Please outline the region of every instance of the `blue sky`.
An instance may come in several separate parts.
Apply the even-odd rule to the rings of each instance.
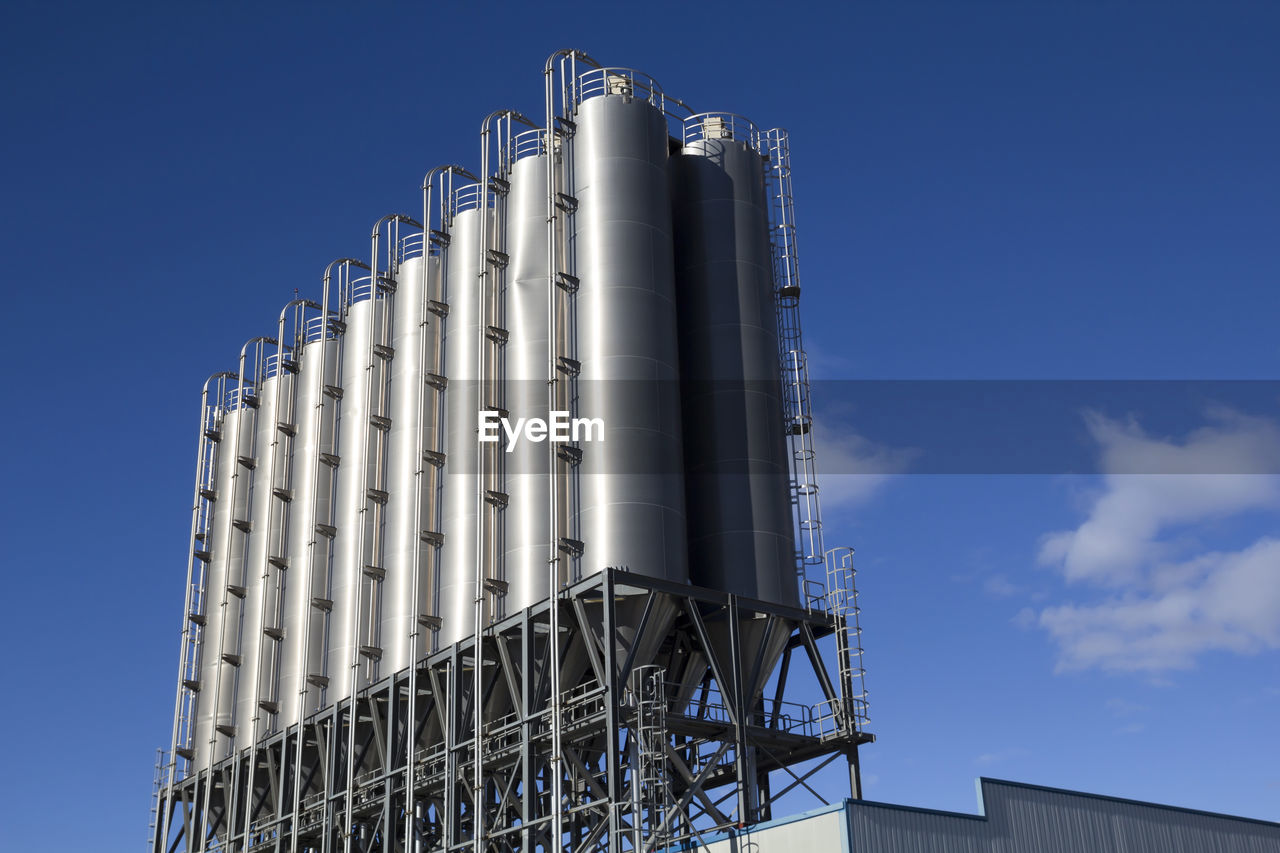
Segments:
[[[3,353],[11,368],[3,438],[0,558],[9,592],[0,636],[10,653],[1,721],[11,735],[0,792],[8,847],[51,850],[50,823],[105,850],[137,849],[144,839],[153,748],[169,740],[200,382],[231,365],[246,338],[268,332],[295,288],[312,295],[329,260],[367,253],[369,226],[386,212],[417,210],[422,173],[441,162],[476,163],[480,119],[497,107],[541,115],[541,63],[554,48],[578,46],[610,64],[640,67],[699,110],[731,110],[792,133],[806,332],[818,376],[833,379],[1270,379],[1276,377],[1280,214],[1279,8],[1271,2],[974,2],[958,3],[584,5],[550,10],[540,3],[424,12],[425,4],[7,4],[3,17],[2,253],[10,267]],[[828,541],[857,545],[875,745],[863,753],[869,798],[972,811],[974,776],[987,775],[1280,820],[1280,600],[1275,477],[1158,480],[1120,477],[1130,455],[1204,459],[1275,459],[1275,420],[1256,410],[1215,418],[1207,405],[1203,421],[1152,432],[1139,411],[1107,410],[1076,425],[1097,462],[1095,477],[911,473],[911,447],[888,436],[863,437],[848,419],[823,439],[835,458],[866,463],[867,475],[828,482]]]

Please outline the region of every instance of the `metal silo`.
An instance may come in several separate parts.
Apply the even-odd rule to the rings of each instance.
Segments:
[[[506,312],[510,333],[506,353],[506,402],[511,418],[548,418],[548,364],[550,356],[548,314],[547,170],[544,129],[521,133],[515,138],[506,221],[511,262],[508,274]],[[507,613],[512,613],[545,599],[548,593],[549,513],[550,456],[546,444],[521,440],[506,456],[507,471],[505,490],[510,499],[505,516],[505,574],[508,582]]]
[[[335,510],[336,514],[331,592],[332,610],[329,621],[326,674],[328,681],[326,704],[331,704],[363,686],[363,678],[357,676],[362,635],[367,628],[368,616],[362,612],[363,590],[367,567],[374,568],[372,516],[366,512],[377,478],[376,466],[368,444],[377,440],[373,418],[381,418],[381,359],[374,351],[375,341],[382,337],[386,304],[372,275],[352,281],[343,297],[345,330],[341,339],[343,365],[341,375],[339,445]]]
[[[576,207],[572,237],[578,282],[576,331],[580,366],[578,416],[604,420],[606,441],[583,446],[577,525],[582,543],[582,574],[589,574],[609,566],[683,582],[688,581],[670,200],[667,182],[668,136],[664,114],[648,99],[659,96],[657,85],[643,75],[620,69],[597,69],[581,75],[572,147],[573,196]]]
[[[200,654],[200,674],[193,744],[194,753],[193,768],[197,770],[207,768],[214,759],[215,726],[218,719],[216,704],[220,690],[234,691],[234,681],[229,685],[219,684],[223,670],[221,659],[227,580],[228,552],[237,468],[235,443],[238,433],[239,411],[227,411],[225,398],[216,402],[218,438],[213,486],[216,492],[209,541],[205,543],[209,554],[204,597],[205,601]]]
[[[233,747],[237,750],[253,745],[258,732],[253,722],[258,717],[259,685],[264,639],[264,609],[268,595],[270,544],[278,530],[273,531],[273,479],[277,426],[277,385],[282,382],[288,384],[289,376],[272,375],[258,383],[255,393],[256,419],[252,466],[249,522],[244,577],[245,592],[236,705],[236,730]]]
[[[206,740],[203,764],[215,763],[230,754],[236,730],[237,684],[241,659],[241,631],[245,594],[245,553],[250,514],[250,492],[255,422],[255,410],[244,402],[250,395],[242,365],[238,386],[228,392],[221,429],[218,468],[218,508],[215,512],[210,579],[208,645],[202,653],[203,665],[200,725]]]
[[[319,707],[320,687],[308,686],[307,678],[324,676],[324,614],[315,601],[327,599],[327,570],[330,540],[316,531],[319,525],[333,525],[329,499],[334,469],[320,458],[322,454],[332,454],[334,445],[332,408],[337,402],[324,391],[337,385],[339,345],[320,312],[304,323],[303,340],[299,348],[298,400],[296,408],[296,437],[293,454],[293,499],[290,504],[288,551],[289,566],[284,601],[284,640],[280,677],[280,727],[285,728]],[[310,701],[301,702],[301,695],[307,692]]]
[[[789,606],[798,605],[793,527],[786,448],[764,164],[754,144],[759,132],[750,122],[730,114],[702,114],[685,121],[685,147],[671,160],[682,395],[691,579],[694,584]]]
[[[437,318],[427,310],[429,298],[439,284],[439,257],[423,257],[424,234],[418,233],[406,243],[408,257],[403,260],[396,275],[396,306],[392,335],[395,353],[392,365],[388,467],[386,549],[385,566],[387,574],[381,621],[382,674],[390,674],[413,664],[414,650],[409,642],[422,618],[431,612],[430,546],[421,536],[434,528],[430,520],[434,495],[429,490],[430,478],[425,476],[423,449],[434,447],[435,417],[435,392],[425,382],[424,360],[435,351],[439,326]],[[424,431],[432,435],[424,445]]]
[[[444,363],[448,382],[444,401],[445,459],[442,480],[440,518],[444,539],[441,547],[438,614],[443,621],[437,639],[442,646],[457,642],[474,634],[477,571],[481,560],[479,522],[480,478],[477,470],[478,414],[482,407],[479,357],[482,329],[480,290],[481,186],[477,182],[455,190],[450,201],[452,220],[449,229],[449,244],[444,254],[447,278],[443,301],[449,306],[443,333]]]

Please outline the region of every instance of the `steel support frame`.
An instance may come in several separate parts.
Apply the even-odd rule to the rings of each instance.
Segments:
[[[634,667],[655,663],[667,672],[665,770],[671,803],[658,827],[666,843],[679,843],[716,828],[751,825],[770,818],[770,772],[786,774],[781,792],[807,786],[800,764],[840,754],[856,762],[857,748],[873,739],[856,716],[822,725],[803,710],[818,706],[854,709],[857,703],[843,702],[815,644],[839,627],[828,611],[785,607],[611,569],[570,586],[554,599],[492,624],[482,632],[478,656],[474,637],[442,650],[288,729],[269,735],[252,748],[177,782],[162,792],[152,853],[205,850],[325,853],[341,850],[451,853],[468,849],[513,850],[635,851],[633,771],[636,703],[628,685]],[[746,620],[767,620],[768,631],[786,631],[789,638],[780,661],[744,659],[738,628]],[[814,667],[820,702],[791,703],[789,683],[805,661]],[[553,662],[561,683],[559,760],[552,761],[550,698]],[[561,839],[552,839],[552,792],[562,790]],[[558,607],[559,643],[550,643],[551,607]],[[481,714],[480,764],[476,768],[475,713]],[[745,685],[764,684],[771,673],[773,688],[748,695]],[[637,612],[643,615],[619,625],[622,604]],[[651,660],[640,660],[637,652],[654,648]],[[411,775],[413,802],[405,795]],[[479,802],[472,788],[481,779]]]

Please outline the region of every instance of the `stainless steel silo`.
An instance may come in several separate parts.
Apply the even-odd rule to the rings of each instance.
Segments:
[[[572,237],[579,283],[576,330],[581,370],[579,381],[579,417],[603,419],[605,441],[583,446],[577,526],[583,543],[581,563],[583,575],[611,566],[682,582],[688,581],[671,217],[667,180],[668,138],[665,118],[633,77],[604,68],[582,86],[588,92],[598,76],[604,81],[603,91],[578,105],[572,148],[573,193],[577,206]]]
[[[394,352],[391,383],[385,567],[386,576],[381,619],[382,674],[394,673],[412,664],[415,653],[410,641],[422,616],[433,615],[429,549],[433,547],[422,539],[423,532],[434,529],[431,519],[434,494],[430,492],[431,479],[424,469],[423,449],[434,448],[435,414],[435,391],[425,384],[424,357],[433,357],[440,328],[436,317],[426,309],[430,294],[435,294],[439,281],[439,257],[418,254],[403,261],[396,275],[396,306],[392,332]]]
[[[773,278],[764,162],[755,145],[760,135],[752,123],[732,114],[703,114],[684,121],[684,146],[671,162],[682,395],[691,581],[697,585],[788,606],[798,606],[797,576]],[[749,696],[758,693],[788,641],[790,630],[778,630],[765,618],[754,618],[732,626],[713,619],[708,627],[710,640],[721,659],[728,657],[732,632],[736,632],[742,649],[744,688]]]
[[[237,685],[234,748],[238,750],[251,746],[257,734],[253,721],[258,716],[259,678],[263,646],[262,619],[267,594],[269,546],[272,540],[273,468],[272,458],[276,447],[276,387],[283,377],[271,376],[261,382],[255,393],[257,410],[252,456],[245,455],[250,461],[250,493],[245,565],[243,578],[244,592],[243,623],[241,629],[239,676]]]
[[[224,605],[227,583],[228,543],[232,519],[234,479],[237,472],[235,438],[238,432],[238,411],[226,411],[224,399],[216,402],[221,410],[213,486],[216,495],[207,546],[210,556],[204,593],[205,607],[200,654],[200,684],[193,741],[194,759],[192,765],[194,772],[208,767],[213,757],[212,745],[217,710],[216,706],[220,684]]]
[[[547,169],[544,131],[536,130],[517,135],[506,210],[507,243],[510,259],[506,291],[506,319],[510,330],[506,348],[506,404],[512,418],[548,418],[549,336],[548,310]],[[505,455],[506,468],[505,489],[509,501],[505,512],[504,569],[509,586],[506,601],[508,615],[547,598],[550,529],[549,482],[551,467],[547,444],[523,440]]]
[[[338,387],[340,344],[326,329],[326,320],[318,314],[305,331],[305,343],[300,347],[295,444],[293,452],[293,497],[289,509],[288,564],[284,603],[284,634],[280,680],[280,728],[286,728],[320,707],[322,688],[314,682],[323,678],[325,663],[325,610],[319,604],[329,599],[328,576],[331,540],[316,529],[333,525],[331,491],[334,484],[334,468],[321,456],[336,454],[334,430],[337,401],[324,389]]]
[[[478,438],[478,416],[481,409],[479,352],[482,330],[480,239],[480,185],[472,184],[456,190],[452,204],[455,211],[446,252],[448,313],[443,332],[445,368],[448,381],[444,399],[445,461],[441,492],[441,528],[445,535],[441,550],[438,614],[443,621],[437,639],[442,646],[456,642],[474,634],[477,571],[481,557],[479,538],[479,510],[480,478],[477,472]]]
[[[373,342],[380,337],[386,301],[378,296],[372,280],[367,277],[354,283],[353,297],[344,316],[346,328],[341,340],[343,361],[339,435],[339,458],[335,506],[336,516],[331,594],[332,610],[329,621],[326,675],[328,679],[326,705],[342,699],[360,688],[358,649],[367,618],[361,611],[365,566],[372,566],[373,544],[372,514],[366,512],[373,475],[373,454],[368,452],[374,428],[369,418],[381,410],[381,384],[375,381]]]
[[[255,422],[253,409],[244,405],[242,392],[238,389],[229,392],[219,442],[217,492],[213,535],[206,633],[209,643],[202,651],[201,696],[198,715],[197,767],[215,763],[230,754],[236,728],[237,679],[241,660],[240,643],[245,591],[245,552],[250,503],[251,464]]]
[[[737,116],[710,114],[688,119],[685,147],[671,162],[682,395],[691,581],[697,585],[790,606],[798,605],[794,543],[768,219],[768,202],[762,156],[753,146],[755,127]]]

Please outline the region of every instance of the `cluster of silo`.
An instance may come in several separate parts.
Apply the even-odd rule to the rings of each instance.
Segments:
[[[331,263],[317,299],[290,302],[271,336],[247,344],[236,374],[221,374],[206,386],[176,747],[197,771],[447,646],[545,599],[556,588],[609,567],[786,605],[797,605],[796,553],[779,348],[764,137],[751,123],[729,114],[690,114],[645,75],[593,66],[570,80],[563,113],[538,126],[514,112],[495,113],[484,125],[479,171],[449,166],[427,174],[422,215],[386,217],[373,227],[371,260]],[[479,441],[479,412],[543,419],[559,407],[604,422],[603,441],[488,443]],[[775,657],[786,637],[758,638],[746,624],[738,629],[755,657]],[[640,613],[623,601],[617,609],[621,634]]]

